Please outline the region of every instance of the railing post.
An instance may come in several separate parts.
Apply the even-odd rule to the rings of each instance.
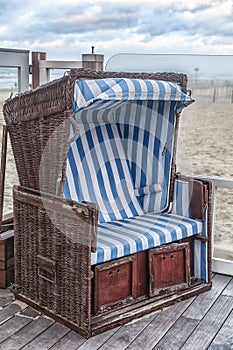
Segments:
[[[39,61],[42,60],[46,60],[46,53],[44,52],[32,52],[32,87],[33,89],[39,86],[40,84],[40,72]]]
[[[95,54],[94,51],[94,46],[92,46],[92,53],[90,54],[82,54],[82,67],[86,69],[92,69],[98,71],[103,71],[104,55],[100,54]]]

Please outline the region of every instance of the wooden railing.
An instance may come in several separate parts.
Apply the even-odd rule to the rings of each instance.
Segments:
[[[78,61],[71,60],[73,61],[46,60],[46,52],[32,52],[32,66],[31,70],[32,76],[32,88],[35,88],[42,84],[47,83],[50,79],[50,73],[51,69],[63,69],[68,70],[74,68],[88,68],[93,69],[99,71],[103,70],[103,66],[104,56],[99,54],[94,54],[94,47],[92,47],[92,54],[82,54],[82,60]]]

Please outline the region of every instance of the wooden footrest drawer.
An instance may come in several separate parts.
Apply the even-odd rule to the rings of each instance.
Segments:
[[[153,296],[167,293],[188,287],[190,284],[190,246],[188,242],[187,243],[175,244],[170,245],[152,249],[149,252],[149,276],[150,274],[149,290],[150,296]]]
[[[147,256],[147,252],[145,251],[113,261],[111,261],[95,266],[94,271],[94,312],[95,314],[100,311],[104,311],[110,309],[139,298],[147,294],[148,294],[148,275],[146,271],[148,265]]]

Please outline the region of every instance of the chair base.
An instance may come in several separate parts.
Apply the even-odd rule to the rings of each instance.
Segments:
[[[93,227],[92,222],[95,210],[87,204],[81,204],[48,194],[39,194],[34,191],[19,187],[14,187],[15,229],[15,280],[14,289],[15,297],[23,301],[76,331],[86,338],[107,330],[206,291],[211,288],[211,265],[208,259],[208,271],[207,278],[197,275],[196,270],[195,246],[200,243],[207,249],[208,257],[211,257],[211,245],[208,237],[196,235],[168,244],[146,250],[97,265],[91,265],[91,231]]]
[[[162,297],[158,297],[146,298],[140,301],[132,301],[120,309],[112,310],[109,312],[94,316],[91,316],[89,323],[85,329],[78,326],[74,323],[56,314],[51,310],[38,304],[34,301],[15,291],[15,298],[23,302],[50,317],[56,321],[61,323],[80,334],[81,335],[86,338],[90,338],[90,337],[124,324],[131,321],[152,313],[181,301],[205,292],[211,289],[212,283],[204,283],[201,281],[195,281],[190,287],[181,291],[174,293],[172,293]]]

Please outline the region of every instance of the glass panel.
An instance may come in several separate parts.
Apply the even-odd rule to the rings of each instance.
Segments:
[[[16,68],[10,68],[0,67],[0,96],[1,100],[4,100],[9,97],[11,93],[15,93],[18,92],[18,69]]]
[[[197,71],[196,78],[190,80],[189,86],[196,101],[193,105],[184,110],[182,114],[178,144],[177,170],[183,173],[218,177],[233,178],[233,139],[232,135],[233,125],[233,79],[228,79],[219,73],[210,79],[202,79],[201,72]],[[233,206],[233,190],[218,188],[216,202],[216,221],[214,241],[214,257],[233,260],[233,222],[232,218]]]
[[[233,210],[233,189],[218,188],[217,191],[216,201],[215,230],[214,255],[214,257],[233,261],[233,227],[232,223],[233,219],[232,220]]]
[[[5,100],[13,93],[18,93],[18,72],[17,68],[0,68],[0,145],[2,145],[2,125],[4,124],[4,120],[2,112],[2,108]],[[18,179],[13,155],[9,138],[8,136],[7,156],[6,171],[5,177],[6,179],[5,184],[4,207],[4,214],[13,211],[12,188],[13,184],[18,184]]]
[[[67,70],[68,69],[50,69],[50,80],[52,80],[57,79],[62,77]]]

